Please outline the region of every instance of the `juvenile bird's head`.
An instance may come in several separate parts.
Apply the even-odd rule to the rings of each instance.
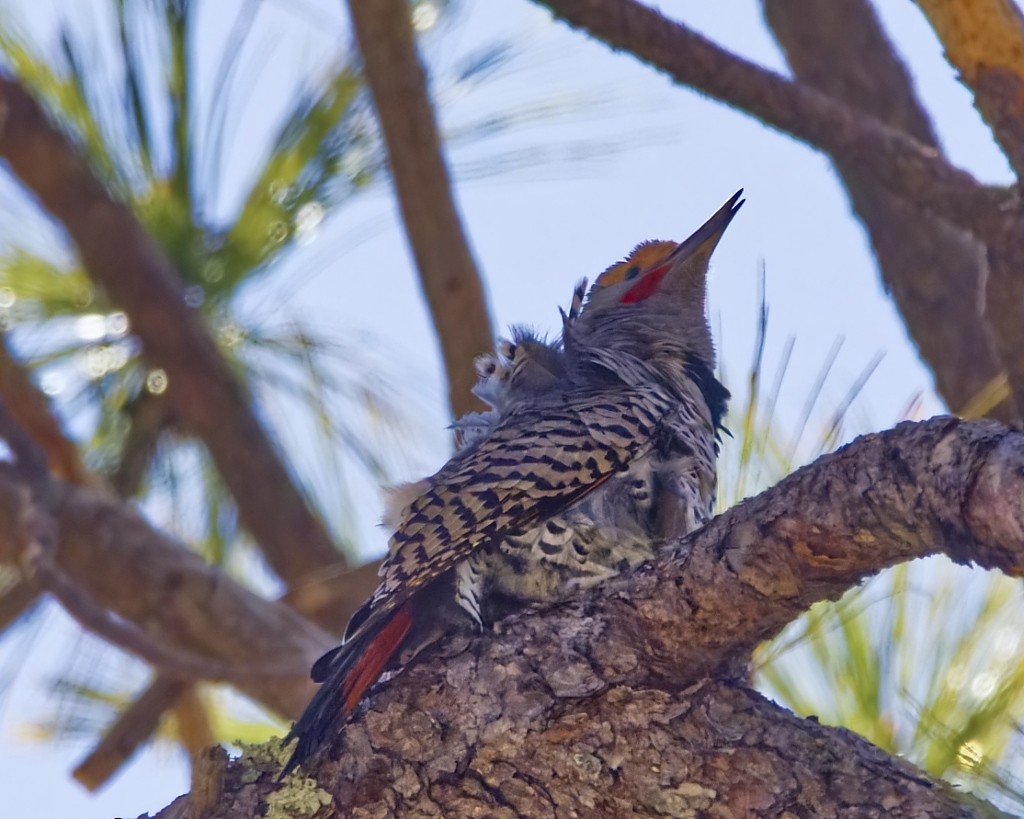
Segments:
[[[565,364],[560,345],[546,341],[535,332],[527,327],[515,326],[512,330],[512,340],[502,339],[498,341],[494,353],[480,356],[475,360],[478,380],[472,392],[500,412],[504,412],[515,403],[533,398],[551,388],[564,376]]]
[[[512,328],[512,340],[501,340],[498,346],[499,354],[508,364],[508,387],[513,400],[542,392],[554,386],[564,373],[565,366],[561,348],[546,341],[529,328],[517,326]]]
[[[714,354],[706,314],[706,281],[711,256],[725,230],[743,203],[741,189],[687,239],[680,243],[668,241],[648,241],[637,246],[626,259],[611,266],[596,279],[588,294],[587,301],[566,339],[570,347],[573,339],[613,345],[633,344],[638,355],[663,352],[673,354],[672,346],[697,355],[711,368],[714,363]],[[644,350],[652,345],[656,349]]]

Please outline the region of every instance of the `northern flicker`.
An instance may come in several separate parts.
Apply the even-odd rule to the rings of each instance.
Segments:
[[[652,558],[662,544],[701,525],[712,515],[718,443],[728,392],[714,377],[714,350],[705,310],[706,276],[711,253],[742,203],[739,191],[684,243],[648,242],[600,275],[581,310],[570,309],[554,380],[501,410],[493,429],[461,451],[404,499],[376,592],[352,617],[342,644],[313,664],[312,678],[323,684],[288,737],[299,740],[285,771],[305,762],[333,739],[380,675],[401,665],[427,638],[459,625],[481,627],[512,605],[562,600]]]

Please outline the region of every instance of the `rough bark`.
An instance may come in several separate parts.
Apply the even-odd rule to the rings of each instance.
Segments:
[[[407,0],[350,0],[348,5],[387,151],[388,160],[407,236],[416,261],[420,279],[441,348],[449,390],[449,401],[453,418],[480,407],[470,391],[476,380],[473,357],[492,349],[493,335],[483,287],[458,213],[428,91],[424,68],[417,54]]]
[[[90,276],[127,315],[149,361],[167,371],[168,396],[179,419],[203,441],[236,502],[243,526],[252,534],[273,568],[286,582],[297,581],[319,570],[344,562],[319,519],[311,511],[274,446],[259,423],[245,393],[200,317],[185,302],[182,282],[171,264],[124,204],[114,201],[61,132],[48,122],[41,108],[15,81],[0,78],[0,104],[3,108],[0,155],[19,179],[67,229]]]
[[[976,106],[989,126],[1020,181],[1024,172],[1024,15],[1011,0],[917,0],[944,45],[947,57],[967,86],[972,89]],[[985,291],[985,317],[1000,359],[1007,374],[1011,394],[1019,411],[1024,412],[1024,283],[1024,256],[1018,231],[1008,231],[1001,241],[992,241],[988,250],[989,271]]]
[[[892,759],[849,732],[798,719],[744,687],[744,668],[752,650],[816,601],[835,598],[886,566],[936,553],[1018,575],[1024,574],[1024,435],[996,423],[940,418],[865,437],[801,470],[758,497],[739,505],[665,552],[653,565],[563,606],[512,615],[481,636],[457,636],[430,650],[377,692],[346,730],[333,754],[314,771],[323,817],[446,816],[530,817],[737,816],[961,817],[986,815],[987,809],[902,761]],[[274,783],[279,764],[248,758],[229,766],[210,816],[252,817],[313,787],[300,779]],[[163,816],[181,815],[188,801],[173,804]]]
[[[1002,366],[993,353],[988,332],[981,316],[986,249],[968,234],[895,195],[857,164],[839,159],[834,162],[870,239],[883,279],[922,358],[935,376],[936,388],[951,409],[958,412],[976,407],[984,414],[1007,421],[1014,417],[1013,403],[1005,399],[978,406],[978,398],[1002,374]],[[867,0],[763,0],[764,14],[797,79],[856,109],[861,110],[939,151],[938,140],[928,116],[916,96],[911,79]]]

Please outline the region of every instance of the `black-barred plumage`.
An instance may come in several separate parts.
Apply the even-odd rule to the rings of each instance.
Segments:
[[[488,399],[495,408],[456,455],[431,478],[400,490],[393,498],[390,520],[395,526],[377,590],[351,620],[343,644],[316,662],[313,677],[324,684],[290,734],[300,739],[286,770],[304,762],[331,740],[381,673],[400,665],[439,623],[486,623],[492,601],[550,601],[564,598],[650,559],[665,540],[692,530],[710,518],[713,503],[718,431],[728,392],[713,377],[714,354],[704,308],[705,277],[711,252],[738,208],[739,193],[684,243],[647,243],[597,279],[582,308],[571,306],[564,330],[564,349],[525,335],[499,351],[514,384],[516,343],[541,344],[520,357],[524,389],[512,401],[498,381]],[[485,367],[480,380],[493,378]]]

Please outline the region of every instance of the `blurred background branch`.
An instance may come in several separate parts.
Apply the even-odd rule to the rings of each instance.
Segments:
[[[408,0],[349,0],[348,8],[386,147],[389,167],[408,242],[411,246],[442,354],[448,385],[449,402],[453,418],[482,406],[469,392],[476,380],[473,358],[492,349],[494,339],[482,283],[458,214],[432,104],[428,95],[426,72],[417,54]]]
[[[980,289],[984,276],[984,247],[969,234],[932,215],[926,208],[906,201],[858,164],[833,156],[855,209],[869,235],[882,277],[921,355],[935,375],[937,389],[951,409],[962,410],[991,382],[1003,372],[991,349],[989,335],[976,312],[963,307],[976,303],[980,311]],[[917,97],[908,70],[897,55],[868,0],[763,0],[764,15],[798,80],[911,136],[922,144],[941,152],[932,123]],[[1011,421],[1016,411],[1006,395],[975,414]]]
[[[48,123],[42,110],[15,81],[0,78],[5,123],[0,137],[0,154],[23,183],[59,218],[74,240],[87,272],[124,311],[149,360],[166,373],[168,395],[186,427],[203,440],[237,503],[242,523],[254,536],[272,567],[288,583],[343,559],[287,473],[280,456],[255,417],[249,399],[219,353],[211,335],[185,301],[185,287],[173,266],[124,204],[114,201],[64,136]]]

